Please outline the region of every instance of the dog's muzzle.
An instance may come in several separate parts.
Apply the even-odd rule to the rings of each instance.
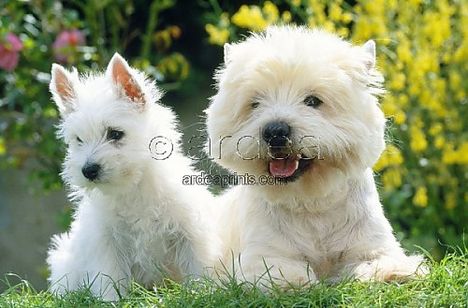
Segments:
[[[99,175],[101,168],[99,164],[93,163],[87,163],[83,166],[82,171],[82,173],[84,176],[86,178],[91,181],[92,181],[96,180],[99,176]]]
[[[262,136],[268,147],[268,152],[272,158],[283,158],[291,154],[292,144],[291,139],[290,141],[291,127],[287,123],[280,121],[274,121],[266,124],[263,129]]]
[[[266,124],[262,132],[262,136],[267,145],[268,163],[268,172],[274,177],[283,179],[285,181],[292,181],[298,178],[310,165],[310,160],[305,159],[302,155],[294,152],[293,145],[291,138],[291,127],[286,122],[280,121],[274,121]]]

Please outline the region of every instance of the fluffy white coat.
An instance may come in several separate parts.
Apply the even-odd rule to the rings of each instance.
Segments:
[[[213,265],[215,255],[215,242],[208,215],[212,196],[202,187],[182,186],[182,177],[193,173],[190,162],[179,150],[180,135],[176,128],[176,117],[170,109],[158,104],[161,94],[143,74],[129,67],[123,58],[116,54],[110,62],[106,73],[81,76],[75,71],[70,73],[58,65],[53,65],[50,89],[62,115],[59,133],[67,145],[67,154],[64,165],[63,177],[72,190],[71,196],[76,205],[73,221],[69,232],[54,237],[47,261],[49,265],[51,289],[61,293],[87,287],[96,295],[108,300],[114,300],[125,294],[132,280],[150,288],[167,278],[175,280],[203,275],[207,266]],[[92,181],[87,179],[82,172],[83,165],[90,162],[101,165],[99,179]],[[123,137],[117,141],[108,140],[109,129],[117,129],[123,132]]]
[[[299,285],[321,279],[338,280],[349,276],[365,280],[374,279],[379,280],[404,279],[424,272],[421,256],[407,256],[394,236],[390,225],[383,212],[371,169],[385,147],[384,133],[385,119],[378,105],[376,96],[381,93],[382,76],[375,68],[375,46],[372,40],[362,46],[354,46],[325,31],[283,26],[270,28],[264,33],[251,35],[241,42],[225,46],[225,63],[216,76],[218,90],[207,110],[207,127],[213,156],[220,165],[238,174],[247,173],[257,176],[270,176],[268,167],[270,160],[261,133],[267,122],[278,121],[289,123],[294,155],[315,157],[308,168],[295,180],[276,185],[236,186],[218,197],[219,233],[223,241],[223,257],[220,272],[226,269],[238,279],[268,285],[273,281],[286,286],[290,284]],[[310,94],[324,102],[316,108],[305,105],[304,101]]]

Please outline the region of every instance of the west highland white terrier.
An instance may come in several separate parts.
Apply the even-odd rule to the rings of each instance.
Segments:
[[[421,256],[407,256],[396,239],[382,209],[371,169],[384,149],[385,118],[379,107],[377,97],[382,91],[383,76],[375,69],[375,44],[370,40],[362,46],[355,46],[327,32],[299,27],[285,26],[268,28],[264,34],[253,34],[240,43],[225,45],[223,66],[216,75],[218,90],[207,110],[207,129],[210,140],[211,154],[220,165],[238,174],[248,173],[260,179],[271,178],[251,186],[241,185],[232,188],[219,197],[219,233],[224,242],[223,264],[228,270],[232,266],[237,279],[268,285],[272,281],[287,287],[290,283],[297,285],[324,279],[333,281],[349,277],[365,280],[380,280],[402,279],[424,273]],[[260,185],[273,182],[277,185]]]
[[[192,186],[182,186],[182,176],[193,173],[190,162],[179,150],[180,135],[176,128],[176,117],[170,109],[157,103],[162,93],[140,72],[130,67],[122,57],[115,53],[105,73],[79,76],[77,71],[69,72],[59,65],[53,64],[50,90],[62,116],[59,133],[67,145],[67,153],[64,165],[63,178],[72,190],[72,199],[77,205],[70,231],[54,237],[47,261],[51,272],[50,281],[52,290],[62,292],[87,286],[94,294],[109,300],[114,300],[125,294],[131,281],[135,281],[149,288],[167,278],[177,281],[186,277],[203,275],[205,267],[214,263],[215,241],[206,213],[212,196],[204,188]]]

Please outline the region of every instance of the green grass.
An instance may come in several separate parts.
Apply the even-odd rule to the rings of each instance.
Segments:
[[[427,277],[404,283],[364,283],[351,281],[333,285],[322,283],[305,288],[286,291],[274,290],[267,294],[262,293],[256,288],[231,282],[226,282],[220,287],[209,281],[193,281],[184,285],[172,283],[167,283],[164,287],[160,287],[157,292],[148,291],[135,285],[128,297],[116,303],[105,303],[91,296],[86,292],[74,292],[61,297],[55,296],[45,291],[37,292],[25,281],[13,286],[9,286],[8,290],[0,295],[0,307],[145,307],[149,306],[164,307],[314,307],[468,307],[468,247],[448,253],[440,262],[428,261],[432,271]]]

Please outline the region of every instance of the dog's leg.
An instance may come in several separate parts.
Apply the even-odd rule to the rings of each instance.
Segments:
[[[172,256],[173,261],[177,266],[182,274],[183,278],[196,278],[204,276],[211,277],[214,273],[214,268],[216,261],[218,261],[220,257],[218,239],[211,234],[208,234],[207,230],[200,229],[196,226],[191,226],[189,231],[186,225],[185,230],[177,234],[177,239],[173,248]]]
[[[427,269],[422,263],[424,257],[417,255],[407,256],[394,236],[389,223],[384,216],[382,212],[378,212],[370,219],[358,225],[354,226],[353,230],[348,232],[348,248],[343,253],[343,257],[341,261],[342,267],[340,275],[341,278],[349,276],[362,280],[390,281],[391,280],[404,280],[416,276],[421,276],[427,273]]]
[[[196,239],[193,241],[183,234],[178,234],[178,239],[173,247],[173,251],[171,257],[176,265],[179,269],[181,274],[182,274],[183,278],[196,278],[201,276],[203,271],[203,265],[204,251],[202,247],[195,242],[199,239]]]
[[[122,253],[119,254],[116,248],[115,240],[106,233],[107,228],[103,227],[102,220],[99,223],[99,218],[97,213],[86,213],[86,218],[81,217],[84,211],[80,209],[75,221],[74,221],[68,234],[64,234],[54,237],[47,261],[51,272],[49,280],[51,284],[51,290],[61,294],[79,289],[88,288],[94,295],[99,296],[106,300],[114,300],[118,299],[120,294],[125,292],[128,282],[129,272],[124,270],[124,262],[121,262],[119,257]]]
[[[248,255],[248,251],[247,254],[240,257],[238,267],[236,270],[236,279],[243,281],[247,281],[256,284],[262,289],[268,289],[274,284],[278,285],[285,288],[294,287],[299,287],[311,282],[316,282],[317,278],[312,268],[303,260],[284,257],[267,257]]]
[[[342,272],[342,277],[350,276],[362,281],[366,281],[370,280],[377,281],[390,281],[394,280],[399,281],[403,281],[416,276],[424,276],[428,271],[424,264],[422,264],[423,258],[420,256],[406,256],[402,251],[397,254],[392,255],[384,254],[380,255],[372,259],[354,262],[345,265]]]
[[[49,279],[51,284],[51,291],[61,294],[71,291],[75,291],[79,289],[88,289],[95,295],[101,297],[105,300],[117,300],[124,293],[128,283],[127,275],[124,274],[116,260],[113,252],[106,247],[103,247],[91,237],[83,247],[79,240],[74,237],[70,238],[67,234],[63,234],[54,238],[54,247],[49,251],[49,255],[47,261],[49,263],[51,274]]]
[[[349,276],[362,280],[375,280],[379,281],[400,280],[405,280],[412,277],[424,275],[427,271],[426,267],[422,264],[423,260],[422,256],[407,256],[394,235],[391,225],[384,215],[374,182],[372,174],[368,172],[365,178],[351,192],[345,213],[348,224],[335,235],[334,241],[340,242],[342,247],[346,247],[341,254],[340,264],[337,269],[340,273],[338,278]]]

